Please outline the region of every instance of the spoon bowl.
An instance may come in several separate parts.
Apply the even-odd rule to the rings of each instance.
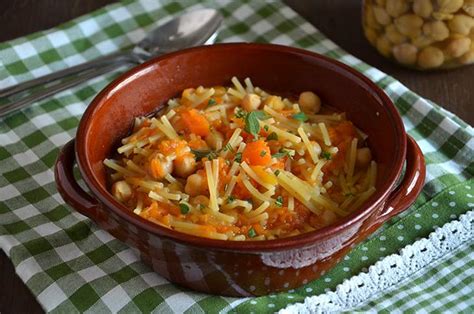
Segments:
[[[179,50],[184,48],[202,45],[208,41],[218,29],[222,22],[223,16],[213,9],[203,9],[196,11],[192,11],[173,19],[150,32],[142,41],[137,44],[137,48],[139,48],[153,56]]]

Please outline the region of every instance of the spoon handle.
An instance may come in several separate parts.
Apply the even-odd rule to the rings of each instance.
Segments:
[[[115,70],[126,64],[131,64],[130,59],[127,63],[124,60],[109,64],[108,65],[91,69],[87,71],[82,71],[75,76],[69,79],[54,85],[48,87],[42,90],[7,104],[0,106],[0,117],[4,117],[15,111],[25,108],[37,101],[41,100],[61,91],[68,89],[86,81],[95,77]]]
[[[126,51],[122,52],[117,52],[68,68],[37,78],[25,82],[0,90],[0,97],[10,97],[38,86],[56,81],[75,74],[95,68],[109,65],[120,61],[125,62],[132,62],[136,59],[132,51]]]

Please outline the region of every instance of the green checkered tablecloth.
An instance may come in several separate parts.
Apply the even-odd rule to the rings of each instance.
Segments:
[[[218,37],[219,42],[241,41],[270,42],[300,47],[321,53],[346,63],[362,72],[384,89],[393,100],[401,114],[408,133],[415,138],[425,154],[427,165],[427,178],[422,194],[411,208],[388,223],[372,237],[357,247],[337,266],[321,278],[298,289],[266,297],[237,299],[208,295],[187,290],[169,283],[141,262],[136,251],[120,242],[66,205],[56,190],[52,169],[60,147],[75,136],[76,127],[88,103],[117,73],[103,76],[0,120],[0,245],[12,261],[18,274],[47,311],[60,312],[146,312],[150,311],[201,312],[235,311],[240,312],[274,312],[289,306],[284,312],[300,311],[349,310],[465,311],[474,312],[473,261],[474,130],[451,113],[411,92],[394,79],[347,54],[281,2],[247,1],[220,1],[216,2],[144,0],[114,4],[53,29],[0,44],[0,86],[4,87],[86,61],[130,46],[140,40],[146,32],[166,20],[187,10],[204,7],[217,7],[225,17],[224,26]]]

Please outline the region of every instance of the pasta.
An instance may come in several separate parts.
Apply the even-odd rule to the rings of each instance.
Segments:
[[[221,86],[186,88],[179,97],[168,100],[168,109],[156,116],[135,118],[131,134],[124,138],[113,157],[102,162],[108,169],[108,178],[112,195],[137,215],[164,227],[188,234],[212,239],[233,241],[266,240],[288,237],[319,229],[360,208],[376,190],[377,166],[366,143],[367,136],[346,119],[346,114],[330,111],[313,92],[306,91],[294,99],[274,95],[254,86],[249,77],[242,82],[233,76],[230,87]]]

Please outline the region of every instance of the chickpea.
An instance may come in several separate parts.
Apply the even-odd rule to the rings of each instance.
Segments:
[[[194,172],[196,168],[196,163],[195,159],[192,154],[186,154],[177,158],[173,161],[174,169],[175,174],[180,177],[185,178]]]
[[[433,7],[431,1],[432,0],[414,0],[413,7],[413,11],[419,16],[425,18],[429,18],[431,14],[433,11]]]
[[[356,158],[356,166],[359,167],[364,168],[362,167],[367,167],[370,162],[372,159],[372,155],[370,149],[366,147],[362,148],[357,149]]]
[[[318,113],[320,111],[321,107],[321,101],[318,95],[310,91],[305,91],[300,94],[298,102],[302,110],[308,112],[314,113]]]
[[[125,181],[117,181],[112,185],[112,189],[111,190],[113,195],[117,200],[121,202],[125,202],[129,200],[132,195],[132,190],[129,184]]]
[[[315,141],[311,141],[312,146],[314,151],[317,156],[319,156],[321,154],[322,150],[320,145],[316,142]]]
[[[156,179],[162,179],[167,175],[172,173],[173,171],[173,161],[164,157],[164,156],[160,155],[154,158],[156,160],[151,162],[155,165],[151,168],[151,172],[152,176]]]
[[[376,47],[379,52],[380,53],[385,56],[388,57],[390,56],[392,50],[392,46],[389,40],[384,36],[380,36],[377,40],[376,45]]]
[[[373,7],[371,6],[366,6],[366,9],[363,11],[365,12],[364,16],[364,20],[365,24],[377,30],[381,29],[381,26],[377,21],[374,14]]]
[[[195,206],[198,205],[203,205],[207,207],[208,206],[210,201],[209,198],[203,195],[198,195],[196,196],[190,200],[190,203]]]
[[[321,217],[323,217],[322,218],[324,225],[329,225],[337,221],[337,215],[333,212],[329,210],[325,210]]]
[[[170,191],[178,191],[178,192],[182,191],[184,187],[182,183],[180,181],[176,180],[177,181],[168,184],[167,187]]]
[[[395,24],[399,32],[403,34],[412,38],[419,36],[421,32],[421,28],[423,24],[423,19],[416,15],[412,14],[408,14],[400,16],[396,19],[395,20]]]
[[[405,0],[386,0],[386,10],[389,15],[393,17],[397,17],[408,11],[409,7],[408,2]]]
[[[474,51],[472,48],[470,51],[466,53],[462,56],[460,57],[459,61],[463,64],[469,64],[474,63]]]
[[[434,21],[432,22],[426,23],[423,27],[423,33],[427,36],[428,36],[437,41],[441,41],[449,37],[449,30],[445,23],[441,21]]]
[[[367,27],[364,27],[364,33],[369,42],[373,45],[375,45],[378,36],[376,30],[369,26],[365,26]]]
[[[263,104],[268,106],[276,110],[280,110],[284,109],[284,105],[285,106],[281,98],[281,97],[272,95],[266,98]]]
[[[452,39],[446,48],[446,53],[451,56],[455,58],[459,57],[468,52],[471,44],[471,40],[468,38],[455,38],[457,39]]]
[[[471,17],[466,15],[460,14],[458,14],[453,17],[453,19],[448,22],[449,29],[454,33],[465,35],[468,35],[473,27],[474,27],[474,18]]]
[[[389,24],[385,29],[385,35],[390,42],[394,44],[399,44],[403,43],[407,41],[407,37],[401,34],[393,24]]]
[[[246,94],[242,101],[242,107],[247,111],[253,111],[257,110],[261,103],[261,99],[258,95],[250,93],[251,94]]]
[[[411,65],[416,63],[417,54],[418,50],[416,46],[406,43],[405,43],[394,47],[392,52],[396,60],[400,63],[408,65]]]
[[[383,8],[379,7],[373,7],[374,15],[375,18],[379,24],[383,25],[387,25],[391,23],[391,18],[388,14]]]
[[[463,5],[463,0],[437,0],[439,11],[445,13],[453,13],[459,10]]]
[[[443,20],[449,20],[453,18],[454,17],[453,14],[446,13],[442,12],[434,12],[432,15],[432,16],[434,19],[442,21]]]
[[[427,69],[431,68],[435,68],[443,64],[444,60],[444,56],[442,51],[435,47],[429,46],[425,48],[419,53],[417,62],[420,67],[423,68]]]
[[[411,43],[416,47],[419,49],[427,46],[433,43],[434,41],[432,38],[422,35],[411,40]]]
[[[213,130],[205,138],[205,140],[209,147],[214,150],[219,149],[223,146],[222,145],[224,138],[222,134],[220,132]]]
[[[195,196],[203,194],[206,192],[207,184],[205,178],[198,174],[192,174],[187,178],[186,183],[184,190],[187,194],[191,196]]]
[[[215,86],[214,88],[213,86],[215,93],[214,91],[214,96],[223,96],[227,91],[225,87],[221,86]]]
[[[474,17],[474,0],[466,0],[464,1],[463,10],[472,17]]]

